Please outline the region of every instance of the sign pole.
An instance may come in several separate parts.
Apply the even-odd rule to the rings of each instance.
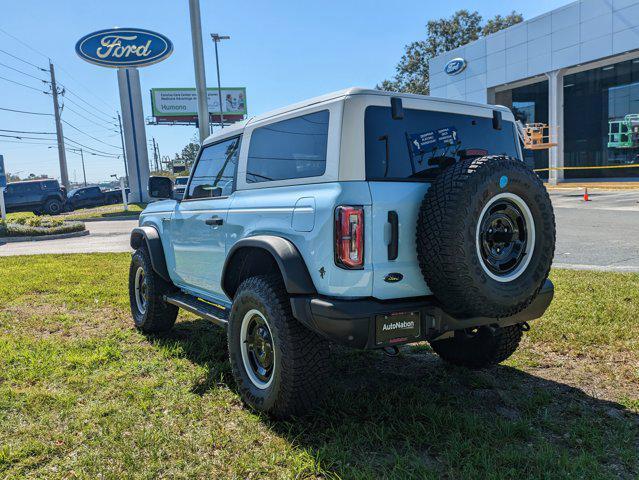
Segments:
[[[4,164],[4,159],[3,155],[0,155],[0,218],[4,221],[6,221],[6,209],[4,195],[4,189],[7,183]]]
[[[128,171],[131,202],[149,202],[147,188],[148,180],[150,176],[146,136],[138,68],[120,68],[118,72],[118,79],[124,136],[127,155]]]
[[[201,24],[200,5],[198,0],[189,0],[190,19],[191,27],[192,44],[198,105],[199,139],[202,144],[209,134],[209,121],[208,102],[206,85]]]
[[[124,177],[120,177],[120,184],[122,196],[123,203],[124,207],[124,211],[128,211],[128,205],[126,192],[125,183],[125,179]]]

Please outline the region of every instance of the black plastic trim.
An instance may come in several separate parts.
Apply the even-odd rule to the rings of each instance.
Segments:
[[[132,230],[130,238],[130,245],[135,250],[141,247],[143,241],[145,242],[150,256],[153,270],[161,277],[168,282],[171,282],[161,241],[158,231],[154,227],[148,226],[141,227],[137,227]]]
[[[274,258],[280,270],[287,292],[291,295],[316,295],[316,290],[305,263],[301,255],[293,243],[281,237],[266,235],[251,236],[240,240],[232,246],[227,256],[222,273],[222,289],[229,298],[233,298],[232,292],[230,292],[227,283],[229,278],[228,270],[233,263],[234,255],[244,248],[256,248],[265,250]]]
[[[419,311],[421,319],[421,338],[413,341],[431,340],[447,332],[480,326],[491,325],[502,327],[527,322],[542,316],[550,304],[554,295],[554,286],[550,280],[546,280],[539,294],[526,309],[510,317],[498,318],[479,317],[460,319],[446,314],[434,297],[423,297],[406,300],[381,301],[373,298],[346,300],[322,297],[291,297],[292,314],[302,323],[315,332],[335,342],[357,348],[365,349],[389,346],[375,343],[375,316],[403,312]]]

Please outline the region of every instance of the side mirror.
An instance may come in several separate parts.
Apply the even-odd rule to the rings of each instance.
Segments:
[[[192,198],[211,198],[218,197],[222,196],[222,187],[214,187],[208,184],[196,185],[193,191]]]
[[[163,199],[169,199],[173,198],[173,182],[170,178],[166,177],[157,176],[153,176],[149,178],[148,187],[149,194],[152,198]]]

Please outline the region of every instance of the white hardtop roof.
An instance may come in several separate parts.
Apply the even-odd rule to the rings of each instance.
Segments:
[[[494,110],[511,111],[506,107],[502,106],[448,99],[423,95],[404,93],[385,91],[360,87],[350,87],[293,104],[252,117],[219,130],[205,139],[203,145],[211,144],[227,137],[231,137],[240,134],[248,124],[267,119],[282,114],[301,109],[320,103],[327,102],[333,100],[340,100],[347,96],[358,95],[370,95],[434,101],[450,104],[455,104],[466,105]]]

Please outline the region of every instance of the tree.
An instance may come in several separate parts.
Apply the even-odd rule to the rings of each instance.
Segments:
[[[199,143],[194,137],[182,150],[180,154],[176,153],[174,158],[174,162],[184,162],[187,172],[193,164],[198,154],[200,147]]]
[[[377,89],[410,93],[429,94],[429,81],[428,60],[444,52],[452,50],[487,35],[498,31],[523,21],[523,15],[514,11],[505,16],[497,15],[482,25],[483,18],[477,11],[459,10],[452,17],[429,21],[427,25],[427,34],[426,39],[413,42],[405,47],[405,52],[396,68],[396,76],[391,80],[384,80]]]

